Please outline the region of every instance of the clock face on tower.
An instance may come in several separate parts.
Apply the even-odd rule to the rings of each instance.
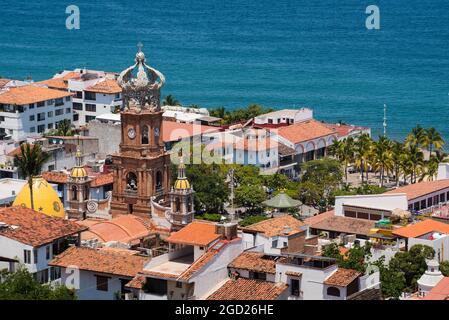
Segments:
[[[130,139],[134,139],[136,135],[136,132],[134,128],[129,128],[128,131],[128,136]]]

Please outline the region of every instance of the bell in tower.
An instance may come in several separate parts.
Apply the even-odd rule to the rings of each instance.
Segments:
[[[162,111],[160,105],[160,91],[165,82],[165,77],[161,72],[147,65],[145,55],[141,49],[142,45],[139,45],[139,49],[135,57],[135,63],[120,73],[117,80],[122,89],[123,104],[121,115],[121,140],[119,153],[112,156],[114,171],[114,186],[112,195],[111,210],[112,215],[127,214],[136,214],[146,216],[151,216],[151,201],[164,202],[169,192],[170,180],[170,158],[164,147],[162,121]]]

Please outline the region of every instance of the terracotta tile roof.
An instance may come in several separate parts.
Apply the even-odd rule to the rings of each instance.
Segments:
[[[73,94],[59,90],[51,89],[34,85],[24,85],[26,86],[15,87],[1,93],[0,94],[0,103],[4,104],[23,105],[54,99],[67,97]]]
[[[288,276],[297,277],[302,277],[302,273],[298,272],[297,272],[288,271],[284,273]]]
[[[118,84],[117,80],[111,79],[106,79],[106,78],[103,80],[98,82],[94,85],[84,90],[87,91],[99,93],[113,94],[122,92],[122,88]]]
[[[207,132],[214,132],[220,129],[216,127],[203,125],[186,123],[180,123],[172,121],[168,121],[164,120],[162,124],[162,138],[164,142],[172,142],[177,141],[181,139],[192,137],[195,135],[203,134]]]
[[[332,216],[316,223],[310,224],[310,228],[327,231],[332,231],[349,234],[364,235],[370,235],[370,229],[375,227],[375,221],[354,218],[339,216]]]
[[[433,288],[430,291],[423,299],[424,300],[449,300],[449,277],[444,277],[443,279],[439,281],[437,285]]]
[[[413,238],[418,237],[431,232],[437,232],[447,234],[449,234],[449,225],[441,222],[430,219],[426,219],[417,223],[408,225],[404,227],[399,228],[393,231],[393,234],[406,238]]]
[[[278,128],[278,134],[289,141],[293,143],[298,143],[311,140],[322,137],[328,136],[337,133],[330,129],[324,124],[318,121],[314,120],[308,120],[306,121]]]
[[[148,270],[143,270],[140,274],[147,276],[158,278],[167,279],[178,279],[179,275],[180,274],[172,274],[163,272],[159,272]]]
[[[137,275],[137,273],[141,271],[145,263],[149,258],[140,256],[113,252],[109,251],[104,251],[100,249],[95,249],[83,247],[71,247],[54,258],[49,264],[51,266],[65,267],[76,266],[81,270],[97,272],[122,276],[133,277]]]
[[[338,268],[335,272],[324,281],[324,284],[332,286],[336,286],[345,287],[349,285],[351,283],[357,278],[362,275],[362,273],[355,270],[342,268]]]
[[[303,232],[305,224],[299,220],[289,215],[284,215],[266,220],[241,228],[245,232],[253,232],[264,233],[267,237],[271,237],[279,235],[291,235],[299,232]],[[285,228],[288,227],[288,229]],[[284,232],[287,231],[287,233]]]
[[[113,182],[113,172],[99,175],[93,179],[90,186],[93,187],[98,187],[110,184],[114,183]]]
[[[264,281],[241,278],[236,279],[238,280],[229,280],[221,287],[208,297],[207,300],[276,300],[288,287],[288,285],[283,283],[276,283]]]
[[[154,226],[144,221],[139,217],[132,215],[122,215],[109,220],[99,220],[93,221],[88,219],[76,222],[81,225],[87,226],[89,230],[81,234],[82,240],[87,240],[95,238],[102,242],[117,241],[125,243],[129,243],[134,240],[144,238],[154,233]]]
[[[146,279],[144,276],[137,275],[130,281],[124,286],[128,288],[138,289],[142,289],[145,283]]]
[[[37,83],[45,85],[51,88],[62,90],[67,90],[68,88],[68,80],[71,79],[79,78],[80,77],[80,73],[71,71],[73,72],[69,72],[62,76],[57,76],[51,79],[45,80]]]
[[[323,124],[333,131],[337,132],[338,136],[341,137],[345,137],[349,135],[351,133],[355,131],[361,131],[369,129],[370,128],[359,126],[341,124],[337,124],[325,123]]]
[[[12,225],[19,227],[15,229],[0,230],[0,235],[35,247],[41,246],[49,243],[57,239],[75,234],[83,231],[87,229],[85,226],[81,226],[74,222],[60,218],[48,216],[42,213],[37,212],[30,209],[19,206],[0,208],[0,221]]]
[[[431,193],[446,189],[449,191],[449,179],[443,179],[445,180],[427,181],[420,182],[404,186],[385,192],[385,194],[390,194],[405,193],[409,201]]]
[[[8,157],[20,156],[21,154],[21,147],[19,146],[15,148],[8,153],[7,154]],[[30,144],[30,149],[32,150],[34,148],[34,144]]]
[[[11,81],[12,80],[8,79],[1,78],[0,81],[0,88],[4,87],[7,83]]]
[[[332,208],[332,210],[318,214],[314,216],[309,217],[305,219],[304,220],[305,224],[310,225],[320,222],[326,219],[335,215],[335,212]]]
[[[202,246],[206,246],[213,242],[222,236],[216,233],[215,232],[215,224],[206,222],[193,221],[193,222],[189,224],[180,230],[171,234],[167,239],[168,242],[182,244]]]
[[[267,256],[263,253],[255,252],[242,252],[239,256],[232,261],[228,266],[230,268],[240,269],[264,273],[275,274],[276,270],[276,261],[273,259]]]
[[[69,175],[65,173],[61,172],[51,172],[47,171],[42,173],[42,177],[47,181],[51,183],[58,183],[63,184],[67,183]]]
[[[195,273],[199,271],[205,266],[215,257],[218,252],[219,251],[211,249],[206,252],[198,259],[186,270],[178,277],[179,282],[180,281],[186,281],[190,279]]]

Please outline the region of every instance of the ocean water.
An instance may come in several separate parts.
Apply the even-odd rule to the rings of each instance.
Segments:
[[[132,64],[137,42],[141,41],[150,64],[164,73],[168,81],[162,94],[172,94],[184,104],[196,104],[206,107],[224,106],[230,109],[256,103],[276,108],[308,106],[314,109],[316,118],[328,121],[343,121],[372,127],[374,136],[382,133],[383,103],[388,104],[388,136],[400,140],[416,124],[436,127],[449,142],[449,0],[378,0],[374,1],[296,0],[210,0],[96,1],[82,0],[58,1],[0,0],[0,76],[21,79],[31,75],[34,80],[42,80],[50,77],[59,70],[83,67],[102,70],[119,71]],[[371,3],[380,7],[381,30],[366,30],[365,25],[365,9]],[[80,8],[81,25],[79,30],[66,30],[66,7],[73,4]]]

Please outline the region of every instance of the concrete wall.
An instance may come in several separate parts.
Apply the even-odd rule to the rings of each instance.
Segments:
[[[91,121],[89,124],[89,136],[96,137],[98,138],[99,146],[99,157],[103,158],[107,155],[111,155],[115,153],[119,152],[119,145],[121,141],[121,123],[102,123],[98,121]]]
[[[228,264],[242,252],[242,244],[241,240],[237,241],[235,240],[230,243],[224,248],[216,254],[214,258],[189,281],[195,283],[194,292],[195,299],[204,299],[211,293],[211,289],[215,287],[220,282],[224,280],[228,277]]]
[[[79,270],[78,276],[75,276],[73,279],[72,272],[68,269],[62,267],[61,274],[61,280],[63,285],[64,283],[67,287],[75,289],[76,295],[79,300],[115,300],[115,292],[120,292],[121,288],[121,284],[120,279],[132,280],[130,277],[119,277],[114,275],[91,272],[92,271]],[[96,275],[104,276],[109,277],[108,282],[108,291],[103,291],[97,290],[97,279]]]
[[[347,205],[381,209],[392,210],[397,208],[407,210],[408,206],[407,198],[405,194],[382,194],[378,195],[365,195],[343,196],[337,196],[335,200],[335,216],[343,216],[344,214],[343,205]]]

